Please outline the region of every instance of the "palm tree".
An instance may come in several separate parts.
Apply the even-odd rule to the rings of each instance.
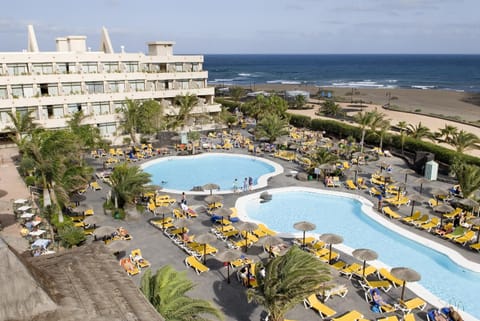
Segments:
[[[14,126],[9,126],[7,129],[12,131],[14,135],[13,139],[14,143],[20,146],[23,138],[27,134],[32,132],[37,126],[33,123],[34,118],[32,116],[33,110],[31,110],[26,113],[22,113],[16,110],[16,113],[10,112],[6,112]]]
[[[458,153],[462,153],[466,150],[471,149],[477,149],[479,148],[478,144],[480,143],[480,140],[477,135],[476,135],[472,133],[464,131],[466,130],[461,130],[461,131],[454,134],[452,136],[448,141],[456,150]]]
[[[437,139],[441,142],[445,142],[448,143],[453,136],[457,134],[458,134],[458,128],[454,126],[446,124],[445,123],[445,127],[439,130],[439,132],[437,132],[434,134]]]
[[[332,153],[325,148],[320,147],[315,150],[315,152],[311,155],[311,159],[314,166],[317,167],[320,165],[325,164],[332,164],[336,162],[339,158],[337,155]]]
[[[296,246],[292,246],[286,254],[275,258],[268,262],[265,267],[265,277],[257,276],[258,283],[258,287],[247,290],[247,298],[249,302],[253,301],[264,306],[269,314],[269,320],[274,321],[280,321],[284,319],[284,315],[291,309],[313,293],[319,293],[324,287],[324,283],[331,279],[328,266],[313,256],[313,255],[302,250]]]
[[[206,321],[212,320],[206,316],[210,315],[216,320],[223,320],[223,316],[221,312],[213,306],[210,302],[205,300],[192,298],[186,295],[187,292],[194,288],[194,284],[187,279],[184,272],[177,272],[171,266],[167,265],[157,270],[156,274],[152,276],[152,272],[150,268],[144,273],[141,279],[141,285],[140,289],[157,311],[164,317],[166,321],[190,321],[195,320]]]
[[[278,137],[289,134],[288,127],[288,121],[275,114],[270,114],[261,119],[257,124],[255,132],[255,136],[258,138],[262,137],[266,137],[272,144]]]
[[[396,126],[399,128],[400,132],[401,152],[403,156],[404,153],[404,147],[406,135],[407,127],[408,126],[406,121],[399,121]]]
[[[139,118],[140,105],[139,101],[135,100],[126,99],[125,105],[118,111],[122,113],[123,118],[123,122],[121,126],[125,132],[127,132],[130,136],[132,143],[135,144],[137,143],[137,138],[136,138],[138,118]]]
[[[245,89],[242,87],[238,86],[234,86],[229,88],[230,97],[236,102],[238,103],[240,100],[245,94]]]
[[[361,139],[360,144],[360,152],[363,153],[364,143],[367,127],[372,123],[374,116],[375,115],[371,112],[358,112],[354,117],[354,119],[357,123],[362,131]]]
[[[390,120],[386,119],[384,119],[379,123],[378,127],[379,127],[378,135],[380,136],[380,141],[379,146],[380,150],[383,150],[383,139],[385,135],[391,127],[391,125]]]
[[[68,126],[73,133],[78,137],[78,142],[81,144],[82,148],[93,149],[102,146],[103,142],[100,134],[100,130],[96,127],[89,125],[82,125],[81,123],[87,116],[84,115],[82,111],[74,113],[71,119],[67,121]]]
[[[381,126],[383,121],[384,121],[385,114],[378,112],[376,109],[368,113],[370,113],[371,120],[368,126],[372,132],[376,132],[378,127],[380,127]]]
[[[479,166],[467,164],[466,162],[457,157],[451,166],[451,169],[455,174],[462,191],[464,198],[471,198],[474,196],[474,192],[480,189],[480,168]]]
[[[320,108],[320,112],[324,114],[325,116],[338,117],[343,116],[345,115],[345,111],[341,107],[340,105],[331,100],[326,100],[328,101],[323,102],[321,107]]]
[[[296,95],[293,100],[290,101],[290,108],[295,109],[300,109],[304,108],[304,107],[307,102],[307,100],[305,96],[300,94],[301,95]]]
[[[259,120],[268,115],[275,114],[283,118],[285,118],[288,105],[286,101],[282,98],[276,95],[273,95],[266,97],[262,95],[257,95],[253,101],[247,103],[242,106],[243,109],[247,115]]]
[[[432,139],[433,139],[433,135],[429,128],[425,126],[424,127],[420,121],[417,125],[410,124],[407,128],[407,135],[412,138],[416,140],[421,140],[425,138]]]
[[[174,104],[178,109],[178,113],[171,117],[170,121],[167,127],[174,130],[182,127],[186,125],[187,121],[192,117],[191,113],[194,107],[198,104],[198,100],[197,96],[188,94],[183,96],[176,96],[174,100]]]
[[[126,162],[115,167],[110,178],[112,189],[112,196],[114,199],[115,207],[124,208],[125,205],[129,203],[133,203],[134,198],[141,194],[146,189],[145,185],[149,184],[151,175],[145,172],[143,172],[139,166],[129,166]]]

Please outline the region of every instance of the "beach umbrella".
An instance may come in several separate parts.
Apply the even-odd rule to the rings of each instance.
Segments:
[[[374,251],[369,249],[357,249],[352,252],[353,256],[358,259],[363,261],[362,278],[363,276],[364,278],[365,274],[366,261],[369,261],[374,260],[378,258],[378,254]]]
[[[405,168],[400,171],[401,173],[405,174],[404,183],[407,184],[407,181],[408,175],[414,174],[415,172],[415,171],[409,168]]]
[[[204,199],[207,204],[211,204],[224,201],[223,200],[223,196],[219,195],[210,195],[206,197]]]
[[[215,190],[219,190],[220,188],[221,187],[217,184],[213,183],[208,183],[204,185],[203,184],[202,188],[204,191],[208,190],[210,191],[210,195],[212,195],[214,189]]]
[[[174,223],[175,227],[180,228],[182,229],[182,233],[186,232],[185,231],[185,228],[191,225],[192,222],[190,220],[186,219],[179,219]]]
[[[295,223],[293,226],[295,229],[303,232],[303,238],[302,247],[305,248],[305,232],[315,230],[316,226],[314,223],[312,223],[305,221],[302,221]]]
[[[472,213],[474,209],[474,208],[479,206],[480,204],[476,201],[472,199],[468,198],[465,198],[458,202],[464,206],[472,209]]]
[[[162,228],[164,231],[165,227],[165,215],[171,214],[173,211],[173,210],[170,206],[162,207],[164,206],[155,208],[154,214],[157,215],[162,215]]]
[[[414,211],[415,203],[415,202],[419,202],[420,203],[424,201],[424,197],[419,194],[415,193],[411,194],[410,193],[409,198],[410,200],[412,205],[411,208],[411,212],[410,216],[412,216]]]
[[[114,242],[112,242],[107,245],[107,248],[113,253],[118,253],[127,249],[129,245],[128,241],[124,240],[117,240]]]
[[[433,195],[435,199],[439,198],[439,196],[447,195],[448,193],[445,189],[437,188],[432,188],[430,191],[432,195]]]
[[[336,166],[332,164],[327,163],[323,164],[322,164],[317,167],[322,170],[323,171],[325,172],[323,173],[329,173],[335,170],[336,168]]]
[[[223,225],[223,221],[226,217],[228,219],[229,216],[232,215],[233,211],[230,209],[225,208],[221,207],[223,208],[216,209],[214,213],[214,215],[223,217],[222,218],[222,222],[221,223],[222,227],[222,231],[223,231],[224,223]]]
[[[209,233],[204,233],[195,237],[195,242],[199,243],[199,244],[203,245],[204,252],[203,255],[203,262],[205,265],[206,261],[206,248],[208,243],[213,242],[216,238],[213,234]]]
[[[352,165],[350,169],[350,171],[353,171],[354,173],[354,181],[356,184],[357,180],[358,173],[362,173],[363,171],[362,167],[360,165],[356,164],[357,165]]]
[[[230,249],[223,252],[219,253],[215,256],[217,259],[227,263],[227,283],[230,283],[230,273],[229,271],[230,263],[238,258],[242,255],[239,251],[231,249]]]
[[[103,226],[98,228],[97,227],[93,233],[96,238],[101,238],[105,236],[110,236],[115,232],[118,230],[114,227],[110,226]]]
[[[248,249],[248,239],[249,233],[258,228],[258,226],[256,223],[250,222],[240,222],[237,227],[241,231],[245,231],[245,253],[247,253]]]
[[[476,218],[469,220],[469,224],[471,224],[473,226],[477,226],[477,238],[476,243],[478,243],[480,239],[480,217],[476,217]]]
[[[402,191],[406,190],[406,184],[404,183],[400,183],[396,184],[396,186],[398,191],[397,194],[397,200],[401,199],[400,198],[401,193],[402,195]]]
[[[98,217],[96,216],[88,216],[83,220],[84,224],[91,225],[98,224],[100,221]]]
[[[86,200],[86,196],[75,193],[74,194],[70,196],[70,201],[76,203],[78,203]]]
[[[420,177],[414,181],[416,182],[414,183],[420,184],[420,188],[419,193],[421,194],[423,189],[423,185],[431,181],[424,177]]]
[[[441,213],[441,220],[440,225],[443,225],[443,214],[448,213],[453,211],[454,209],[453,207],[447,204],[442,204],[434,207],[434,211],[437,212]]]
[[[413,269],[404,267],[399,267],[395,268],[391,268],[391,274],[397,278],[403,281],[402,291],[400,300],[403,301],[406,282],[416,282],[420,280],[421,279],[421,275]]]
[[[329,244],[329,258],[328,262],[330,265],[331,260],[332,248],[332,244],[339,244],[343,242],[343,237],[339,235],[331,233],[327,233],[320,235],[319,239],[324,242]]]

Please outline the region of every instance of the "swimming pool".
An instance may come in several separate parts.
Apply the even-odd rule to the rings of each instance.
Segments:
[[[151,174],[153,184],[158,185],[163,187],[164,191],[176,193],[180,193],[183,191],[191,191],[194,186],[201,186],[211,182],[220,185],[220,190],[215,194],[230,193],[234,192],[232,189],[235,178],[239,181],[237,183],[240,190],[243,186],[244,178],[252,177],[253,181],[253,189],[261,188],[266,186],[268,178],[283,172],[283,167],[276,163],[266,159],[246,155],[234,154],[207,153],[193,156],[168,157],[156,159],[140,165],[144,171]],[[208,192],[188,192],[191,194],[207,194]]]
[[[434,304],[456,303],[460,302],[466,312],[480,320],[480,306],[477,302],[476,296],[480,288],[480,265],[466,262],[461,266],[454,263],[451,258],[452,256],[457,263],[463,259],[456,252],[435,242],[425,239],[416,242],[406,237],[419,238],[415,234],[390,222],[373,211],[371,202],[362,197],[345,193],[339,193],[314,189],[296,187],[292,188],[274,189],[269,191],[272,195],[272,201],[260,203],[258,193],[239,198],[236,205],[241,219],[263,222],[273,229],[284,233],[300,235],[293,227],[293,223],[304,220],[315,223],[317,228],[314,232],[318,234],[329,233],[335,233],[344,236],[345,251],[349,252],[356,248],[370,248],[379,253],[379,262],[371,263],[377,266],[382,263],[388,267],[403,266],[411,267],[420,273],[423,279],[417,284],[409,284],[410,288]],[[435,246],[441,251],[434,250],[424,245]],[[432,299],[432,294],[444,302],[437,303],[439,300]],[[393,233],[392,229],[399,233]],[[338,247],[343,250],[342,246]]]

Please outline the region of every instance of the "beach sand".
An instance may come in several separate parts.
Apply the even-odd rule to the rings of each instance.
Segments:
[[[443,119],[436,117],[402,112],[382,108],[382,105],[387,104],[387,92],[397,99],[391,99],[391,104],[399,107],[399,109],[406,111],[414,111],[419,108],[423,114],[436,115],[445,115],[457,117],[472,121],[480,121],[480,106],[461,101],[470,94],[451,91],[404,89],[393,89],[389,90],[381,89],[354,89],[355,94],[352,100],[357,101],[362,100],[368,106],[362,109],[349,106],[351,97],[353,97],[347,94],[352,92],[352,88],[325,88],[325,90],[332,90],[334,96],[340,96],[345,98],[349,102],[339,103],[347,112],[348,115],[352,115],[362,110],[369,111],[376,109],[385,114],[386,118],[390,120],[392,125],[396,125],[401,121],[416,125],[420,122],[424,125],[428,127],[434,132],[448,125],[454,126],[461,130],[473,133],[480,137],[480,128],[462,123]],[[319,88],[314,86],[270,84],[255,84],[255,90],[275,91],[296,90],[300,90],[309,91],[312,95],[317,93]],[[305,115],[314,118],[320,117],[314,114],[319,110],[319,104],[314,104],[314,109],[298,110],[288,110],[292,113]],[[480,157],[480,150],[469,150],[465,153],[473,156]],[[442,144],[445,148],[453,148],[450,145]]]

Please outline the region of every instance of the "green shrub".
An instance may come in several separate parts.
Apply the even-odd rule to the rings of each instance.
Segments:
[[[26,176],[25,179],[25,184],[28,186],[34,186],[36,181],[36,178],[33,176]]]
[[[83,230],[70,224],[71,225],[65,225],[61,227],[58,231],[59,231],[59,236],[61,240],[63,246],[69,248],[73,246],[76,246],[85,241],[86,237]]]
[[[219,104],[220,104],[225,107],[231,112],[232,112],[236,109],[234,108],[240,107],[241,103],[240,102],[236,102],[222,98],[215,98],[214,101]]]
[[[290,125],[300,128],[310,128],[311,126],[311,117],[302,115],[294,114],[288,114],[290,117]]]

